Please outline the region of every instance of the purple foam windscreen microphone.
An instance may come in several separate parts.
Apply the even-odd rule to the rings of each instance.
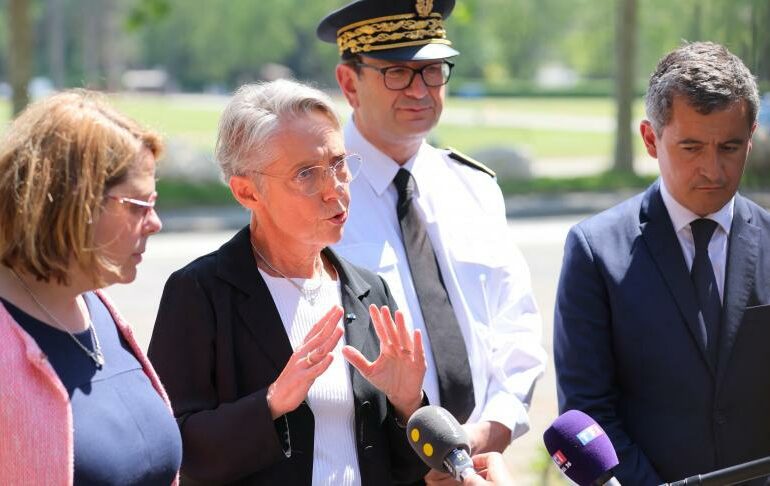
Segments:
[[[437,406],[428,405],[420,408],[408,420],[406,432],[410,444],[420,458],[431,468],[448,473],[457,481],[461,481],[468,476],[476,473],[470,455],[469,439],[465,431],[453,415],[444,408]]]
[[[576,410],[569,410],[557,418],[549,428],[545,431],[543,436],[546,449],[562,472],[574,482],[581,486],[603,485],[608,484],[620,485],[612,475],[612,469],[619,463],[616,453],[611,442],[601,427],[590,417],[584,413]]]

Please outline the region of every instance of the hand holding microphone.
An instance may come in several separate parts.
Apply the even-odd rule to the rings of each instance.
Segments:
[[[513,480],[501,454],[497,452],[492,452],[478,455],[472,457],[474,467],[478,474],[473,474],[466,477],[463,481],[463,486],[513,486]]]

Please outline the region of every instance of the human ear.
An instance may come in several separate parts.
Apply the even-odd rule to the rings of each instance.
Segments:
[[[261,199],[255,183],[250,177],[236,175],[230,177],[228,184],[232,194],[239,204],[248,209],[252,209]]]
[[[358,108],[359,104],[358,81],[359,80],[358,75],[354,68],[346,64],[341,63],[336,66],[335,74],[338,84],[345,97],[352,108],[354,109]]]
[[[640,132],[648,154],[653,158],[657,158],[657,137],[654,129],[650,121],[646,120],[643,120],[640,125]]]

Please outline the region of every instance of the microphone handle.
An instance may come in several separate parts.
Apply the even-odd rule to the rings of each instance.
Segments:
[[[763,458],[737,465],[704,474],[692,476],[683,480],[672,483],[667,483],[667,486],[681,486],[690,485],[713,486],[727,486],[770,475],[770,457]]]
[[[443,462],[445,469],[456,481],[461,482],[469,475],[476,474],[471,457],[465,449],[461,448],[454,448],[447,456]]]

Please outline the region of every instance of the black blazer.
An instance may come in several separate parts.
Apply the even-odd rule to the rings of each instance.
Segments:
[[[277,378],[292,353],[292,348],[270,293],[256,266],[246,226],[217,251],[201,257],[172,274],[165,286],[148,354],[169,395],[183,438],[183,484],[310,485],[312,477],[314,418],[307,402],[273,422],[266,401],[266,389]],[[351,366],[358,464],[363,485],[386,485],[417,480],[428,470],[410,448],[404,429],[395,422],[392,408],[384,396]],[[380,277],[345,262],[328,249],[323,252],[333,263],[340,277],[346,341],[372,360],[379,354],[379,342],[367,312],[369,304],[396,306],[385,283]]]
[[[554,349],[560,410],[579,409],[594,417],[606,431],[621,458],[615,475],[622,484],[653,485],[677,480],[770,455],[770,214],[750,201],[737,194],[729,237],[718,362],[714,367],[705,353],[705,330],[699,325],[697,297],[672,224],[656,182],[643,194],[575,226],[567,238],[555,312]]]

